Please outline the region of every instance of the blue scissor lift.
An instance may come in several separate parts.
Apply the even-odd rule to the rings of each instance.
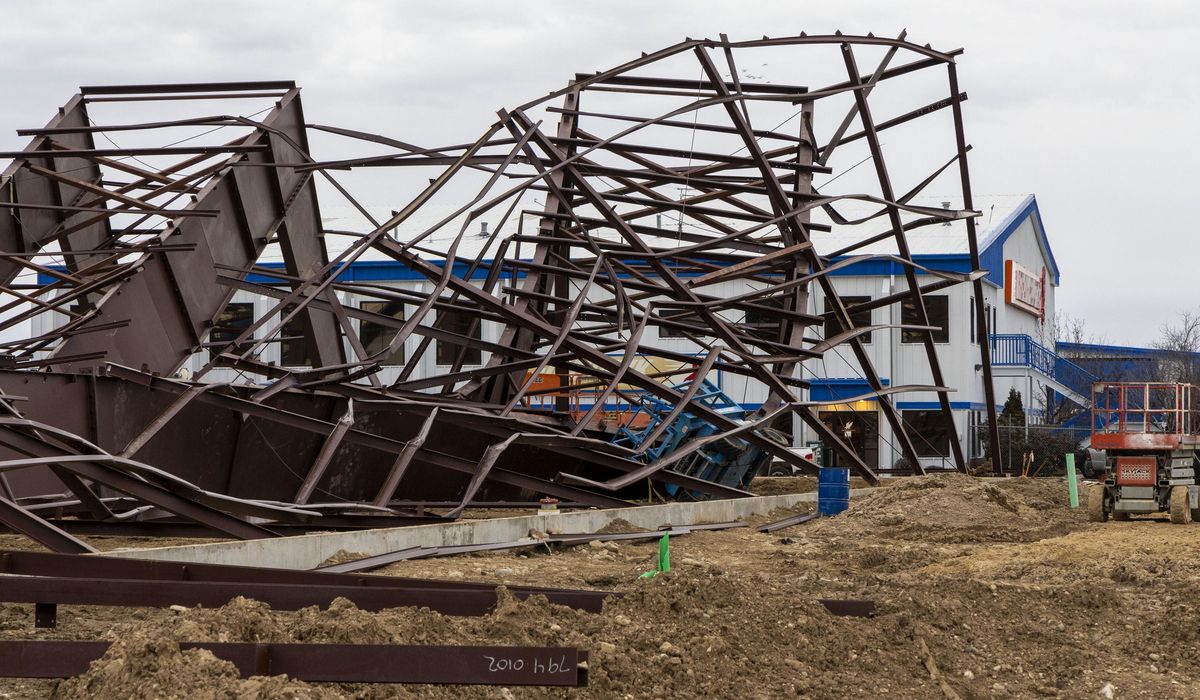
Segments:
[[[737,488],[745,488],[764,465],[770,461],[770,455],[741,438],[733,437],[713,441],[671,466],[670,470]],[[674,405],[649,395],[644,395],[638,398],[638,407],[624,424],[618,427],[610,442],[632,449],[640,449],[673,410]],[[710,436],[718,432],[716,426],[685,410],[674,418],[651,447],[640,455],[642,461],[649,463],[675,451],[690,441]],[[745,421],[748,411],[708,380],[704,380],[693,401],[698,402],[734,421]],[[633,429],[627,427],[636,423],[643,412],[650,418],[644,427]],[[667,486],[668,495],[676,495],[679,487]],[[688,383],[672,387],[677,391],[686,391]]]

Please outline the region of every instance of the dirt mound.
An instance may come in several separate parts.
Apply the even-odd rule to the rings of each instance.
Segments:
[[[813,492],[817,490],[817,478],[808,476],[783,476],[779,477],[756,477],[752,480],[749,490],[758,495],[763,496]]]
[[[342,600],[325,609],[310,608],[293,613],[274,611],[255,601],[237,600],[220,609],[190,609],[160,619],[132,624],[116,631],[119,641],[84,675],[61,684],[54,697],[65,700],[99,697],[166,698],[443,698],[562,697],[561,690],[531,688],[444,687],[368,685],[310,685],[281,677],[240,679],[233,665],[200,650],[179,651],[178,640],[449,644],[490,644],[579,647],[591,651],[589,688],[579,697],[776,697],[778,690],[829,698],[866,686],[886,691],[888,684],[866,680],[876,671],[847,662],[866,654],[876,662],[912,667],[917,674],[910,621],[900,615],[871,621],[832,617],[809,595],[796,595],[787,580],[764,574],[750,576],[711,565],[689,565],[635,584],[626,599],[611,602],[600,616],[550,604],[539,595],[520,602],[501,587],[496,608],[486,616],[454,619],[426,610],[401,608],[369,614]],[[758,693],[746,684],[749,678],[775,679]],[[773,604],[746,605],[746,601],[769,596]]]
[[[777,495],[814,492],[818,490],[818,479],[813,476],[764,476],[753,478],[749,490],[760,496]],[[871,485],[858,476],[852,476],[850,482],[852,489],[866,488]]]
[[[849,509],[840,515],[813,524],[808,528],[812,533],[830,536],[847,535],[869,535],[894,539],[929,542],[1030,542],[1065,533],[1084,522],[1085,516],[1081,509],[1073,511],[1067,506],[1067,485],[1062,479],[1013,479],[990,481],[955,473],[901,479],[870,493],[852,498]]]
[[[73,613],[67,605],[58,632],[72,638],[95,638],[108,629],[123,642],[85,676],[61,684],[58,697],[302,697],[479,699],[488,698],[804,698],[886,697],[892,700],[939,698],[1093,697],[1110,685],[1117,697],[1194,697],[1200,614],[1179,582],[1200,578],[1200,541],[1194,529],[1146,519],[1122,523],[1088,524],[1082,511],[1070,511],[1063,480],[975,479],[953,474],[899,480],[853,499],[849,512],[772,534],[747,528],[697,533],[672,539],[672,571],[641,580],[659,546],[653,542],[572,548],[534,556],[505,550],[474,560],[417,560],[389,566],[387,573],[567,586],[604,576],[606,587],[626,592],[597,615],[557,606],[537,595],[521,602],[499,587],[495,609],[480,617],[449,617],[426,609],[400,608],[370,613],[346,601],[290,612],[242,599],[218,609],[119,611],[90,627],[75,626],[108,609]],[[308,685],[284,678],[238,679],[228,664],[198,652],[178,652],[177,640],[563,646],[589,650],[590,687],[576,690],[471,686]],[[817,601],[821,599],[872,599],[878,608],[874,619],[833,617]],[[0,636],[25,637],[30,624],[28,607],[0,605]],[[30,681],[12,697],[46,697],[54,683],[33,686]],[[1138,625],[1129,624],[1129,610],[1140,611]]]
[[[99,697],[157,698],[292,698],[296,700],[352,697],[333,686],[312,686],[283,676],[240,678],[235,666],[204,649],[179,650],[180,641],[248,642],[354,643],[359,644],[422,643],[424,635],[411,632],[418,627],[428,627],[428,611],[413,610],[400,617],[409,621],[407,625],[386,625],[383,617],[360,610],[346,599],[337,599],[326,609],[311,607],[292,613],[278,613],[259,601],[238,598],[221,608],[179,610],[172,616],[132,625],[112,635],[114,641],[105,656],[93,663],[86,674],[61,683],[53,696],[56,700],[70,700]]]
[[[366,558],[371,555],[355,552],[349,552],[343,549],[338,551],[327,559],[320,563],[320,567],[331,566],[360,560]]]
[[[276,698],[290,698],[296,700],[319,700],[346,697],[333,689],[317,688],[279,676],[241,679],[235,666],[230,662],[216,658],[210,651],[199,649],[180,650],[178,643],[152,627],[126,631],[112,645],[102,658],[92,663],[87,673],[60,683],[52,696],[56,700],[90,700],[94,698],[121,698],[155,700],[179,699],[196,700],[266,700]]]
[[[609,522],[603,527],[596,531],[596,534],[621,534],[641,532],[645,532],[647,530],[638,527],[623,518],[618,518]]]

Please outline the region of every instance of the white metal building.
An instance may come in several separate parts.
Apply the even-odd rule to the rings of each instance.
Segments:
[[[1060,280],[1034,195],[977,198],[981,263],[986,270],[986,301],[992,320],[997,402],[1001,404],[1013,386],[1024,395],[1026,407],[1036,414],[1036,398],[1050,388],[1071,397],[1072,382],[1056,373],[1052,334],[1055,290]],[[948,435],[943,421],[934,420],[938,402],[934,394],[897,394],[893,398],[905,421],[915,427],[917,452],[930,467],[947,463],[949,439],[960,440],[968,457],[980,456],[977,425],[983,424],[985,407],[978,343],[988,341],[975,329],[971,284],[959,284],[925,298],[931,324],[942,328],[936,335],[938,355],[947,384],[957,390],[951,396],[957,435]],[[874,467],[886,472],[901,458],[890,429],[873,400],[845,401],[869,390],[847,348],[834,348],[821,360],[804,363],[803,378],[811,382],[810,399],[827,401],[820,413]],[[923,346],[917,332],[886,329],[863,338],[880,379],[887,385],[932,384]],[[917,264],[935,269],[964,273],[971,271],[965,225],[961,222],[917,228],[907,234]],[[907,288],[902,267],[891,260],[862,259],[832,273],[834,284],[846,302],[855,303],[892,294]],[[401,263],[368,255],[344,269],[342,279],[396,289],[422,290],[430,283]],[[440,342],[411,368],[410,358],[420,338],[413,336],[389,360],[379,377],[386,385],[404,373],[413,379],[438,374],[440,365],[451,365],[459,346]],[[276,305],[274,300],[238,291],[209,340],[229,340]],[[713,380],[735,400],[752,409],[766,400],[766,388],[745,378],[714,372]],[[825,255],[874,232],[859,226],[832,226],[830,231],[813,234],[818,253]],[[303,341],[284,341],[268,344],[259,359],[285,366],[304,364]],[[339,291],[342,304],[402,319],[406,306],[400,301],[366,300]],[[854,317],[855,325],[915,323],[901,303]],[[487,239],[488,221],[465,238],[457,252],[456,273],[461,275]],[[368,352],[387,346],[395,330],[356,320],[359,336]],[[661,328],[644,342],[679,352],[699,353],[700,346]],[[329,230],[371,229],[347,209],[322,212]],[[753,282],[737,280],[706,288],[707,293],[735,295],[751,290]],[[409,229],[422,230],[441,213],[432,209],[394,233],[402,241]],[[425,243],[434,250],[453,238],[461,226],[452,223]],[[218,368],[205,379],[226,382],[250,381],[229,368]],[[794,444],[801,446],[817,439],[798,419],[792,427]],[[501,327],[486,321],[476,331],[483,340],[498,341]],[[893,241],[885,240],[854,253],[895,254]],[[827,311],[818,285],[811,286],[810,313]],[[961,209],[961,200],[925,198],[919,204]],[[207,351],[191,357],[184,371],[195,373],[208,361]],[[487,352],[468,352],[466,368],[487,362]],[[686,219],[659,222],[659,226],[695,226]],[[470,319],[452,320],[451,327],[471,328]],[[536,224],[536,214],[526,213],[524,225]],[[45,313],[34,322],[40,326],[50,323]],[[811,328],[812,338],[822,337],[823,329]],[[887,230],[886,223],[874,222],[879,231]],[[35,335],[52,329],[34,327]],[[920,284],[933,279],[919,274]]]
[[[1055,291],[1061,280],[1034,195],[976,198],[975,205],[983,213],[978,226],[981,266],[988,271],[984,286],[991,329],[991,350],[997,411],[1013,387],[1021,393],[1028,413],[1035,417],[1048,388],[1082,401],[1087,391],[1076,386],[1054,354],[1053,323]],[[942,328],[934,337],[946,384],[956,390],[949,398],[955,415],[956,435],[948,435],[936,412],[940,408],[935,393],[896,395],[896,406],[911,429],[916,450],[927,467],[948,464],[949,440],[959,439],[968,458],[983,456],[978,426],[986,425],[986,409],[979,343],[988,341],[976,327],[972,285],[960,284],[924,297],[931,324]],[[821,361],[805,363],[813,399],[829,399],[821,415],[844,436],[849,429],[851,441],[868,464],[887,472],[902,458],[890,428],[873,401],[840,402],[870,390],[847,350],[833,350]],[[873,333],[865,344],[881,380],[888,385],[933,384],[919,332],[890,329]],[[910,247],[918,264],[939,270],[970,272],[968,240],[963,225],[928,227],[909,234]],[[867,260],[837,272],[833,283],[843,300],[858,301],[886,296],[908,288],[902,269],[896,262]],[[871,311],[871,318],[854,319],[855,325],[916,323],[905,303]],[[820,249],[837,248],[839,236],[819,233]],[[890,240],[873,247],[868,252],[896,252]],[[798,426],[798,443],[816,438],[803,426]],[[826,311],[818,289],[813,295],[814,311]],[[918,274],[919,285],[934,281],[928,274]],[[947,201],[946,206],[957,207],[959,202]]]

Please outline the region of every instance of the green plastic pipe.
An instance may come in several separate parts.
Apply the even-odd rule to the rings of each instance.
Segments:
[[[1070,506],[1073,509],[1078,508],[1079,502],[1078,487],[1075,466],[1075,454],[1065,454],[1066,468]]]

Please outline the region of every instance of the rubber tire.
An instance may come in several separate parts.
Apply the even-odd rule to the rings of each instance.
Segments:
[[[1094,522],[1106,522],[1109,518],[1109,514],[1105,508],[1105,498],[1106,500],[1105,487],[1101,484],[1093,484],[1088,487],[1087,496],[1088,520]]]
[[[1172,524],[1188,524],[1192,519],[1192,512],[1190,502],[1189,491],[1186,486],[1174,486],[1170,488],[1169,501],[1170,520]]]

